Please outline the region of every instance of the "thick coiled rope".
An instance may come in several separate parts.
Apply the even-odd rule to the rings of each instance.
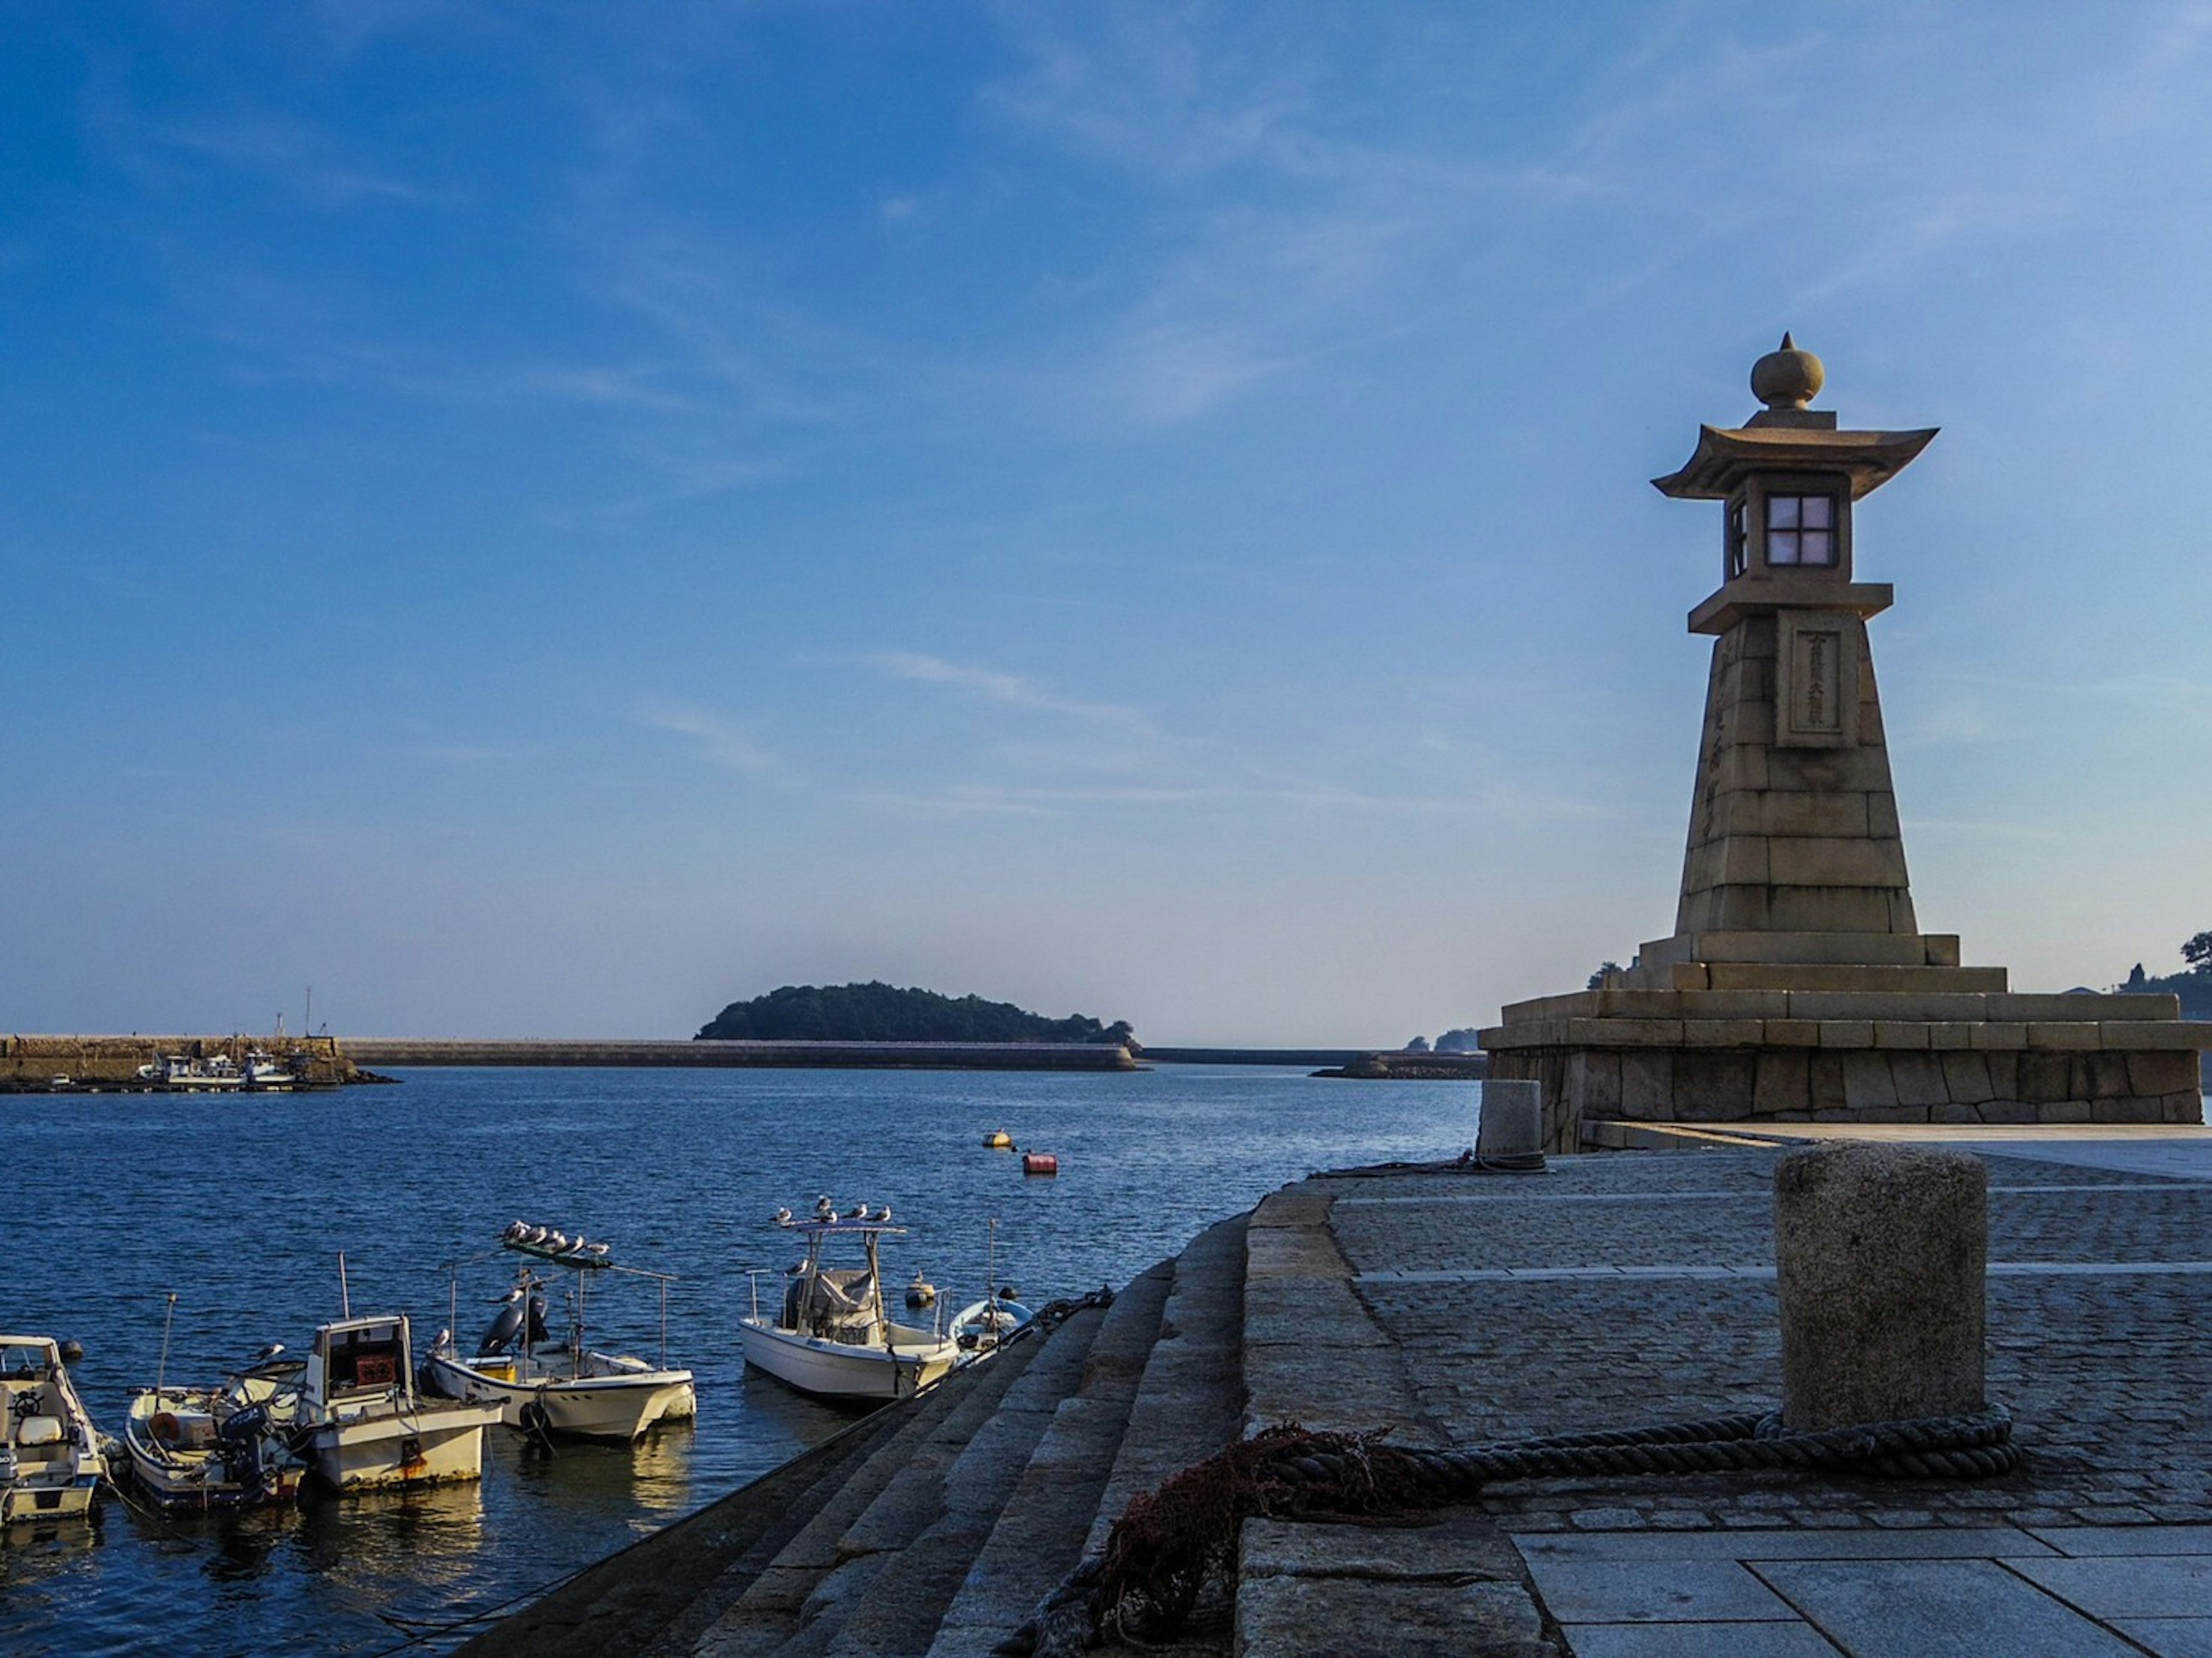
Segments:
[[[1269,1428],[1184,1471],[1129,1504],[1101,1552],[1085,1558],[1038,1606],[1030,1620],[994,1649],[1000,1658],[1059,1658],[1089,1649],[1108,1626],[1153,1638],[1170,1633],[1188,1618],[1206,1581],[1233,1568],[1237,1535],[1244,1518],[1395,1514],[1473,1500],[1492,1483],[1541,1479],[1783,1470],[1899,1479],[1984,1479],[2009,1473],[2020,1461],[2008,1412],[1998,1406],[1978,1412],[1791,1433],[1775,1414],[1745,1413],[1621,1430],[1603,1430],[1438,1449],[1387,1446],[1376,1436],[1310,1432],[1294,1424]]]

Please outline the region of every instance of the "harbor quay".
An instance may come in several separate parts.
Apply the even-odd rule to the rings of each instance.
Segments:
[[[2212,1131],[2188,1127],[1952,1128],[1840,1126],[1646,1131],[1674,1149],[1569,1157],[1509,1174],[1468,1160],[1322,1174],[1285,1187],[1049,1333],[854,1425],[766,1478],[590,1569],[474,1637],[468,1653],[981,1655],[1043,1649],[1032,1617],[1145,1492],[1279,1424],[1425,1450],[1775,1412],[1785,1386],[1777,1271],[1775,1169],[1794,1144],[1841,1136],[1868,1145],[1903,1138],[1969,1154],[1986,1173],[1985,1384],[1989,1403],[2009,1413],[2018,1464],[1994,1478],[1909,1478],[1783,1467],[1498,1479],[1455,1502],[1379,1515],[1247,1515],[1188,1625],[1145,1638],[1182,1652],[1474,1654],[1502,1658],[1661,1658],[1664,1655],[2197,1655],[2212,1649],[2212,1428],[2203,1406],[2212,1275]]]

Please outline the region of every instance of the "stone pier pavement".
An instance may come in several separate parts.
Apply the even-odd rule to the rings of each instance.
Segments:
[[[2007,1478],[1980,1483],[1898,1482],[1776,1473],[1533,1482],[1494,1487],[1482,1506],[1524,1562],[1537,1615],[1514,1610],[1511,1573],[1477,1535],[1475,1570],[1443,1531],[1248,1524],[1237,1614],[1243,1650],[1380,1650],[1328,1615],[1333,1600],[1358,1619],[1425,1598],[1433,1612],[1399,1649],[1573,1654],[1586,1657],[2151,1654],[2212,1656],[2212,1130],[1929,1131],[1873,1131],[1970,1149],[1987,1158],[1990,1179],[1990,1398],[2014,1412],[2024,1466]],[[1780,1135],[1685,1136],[1694,1153],[1563,1157],[1540,1175],[1403,1169],[1316,1177],[1268,1199],[1251,1221],[1244,1355],[1248,1424],[1296,1418],[1310,1427],[1393,1427],[1395,1439],[1435,1445],[1771,1408],[1780,1388],[1770,1182]],[[1359,1569],[1328,1593],[1330,1558],[1357,1558]]]

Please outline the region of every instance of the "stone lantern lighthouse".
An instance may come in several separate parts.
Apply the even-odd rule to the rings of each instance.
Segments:
[[[1632,1143],[1632,1123],[1688,1121],[2147,1122],[2199,1121],[2198,1048],[2212,1045],[2212,1026],[2182,1024],[2173,996],[2012,995],[2004,968],[1962,967],[1958,938],[1917,932],[1866,623],[1893,602],[1891,586],[1855,580],[1853,508],[1917,457],[1936,432],[1840,430],[1835,414],[1808,409],[1826,378],[1820,361],[1787,336],[1753,367],[1751,389],[1765,406],[1738,428],[1702,427],[1691,459],[1655,485],[1669,498],[1723,502],[1722,585],[1689,614],[1689,629],[1716,640],[1674,936],[1643,944],[1632,966],[1594,990],[1510,1005],[1482,1038],[1493,1077],[1542,1082],[1550,1150]]]

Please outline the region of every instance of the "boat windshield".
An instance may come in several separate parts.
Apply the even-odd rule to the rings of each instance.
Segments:
[[[9,1343],[0,1348],[0,1373],[13,1377],[45,1377],[52,1363],[52,1351],[42,1343]]]
[[[326,1388],[331,1396],[349,1391],[384,1390],[401,1384],[406,1374],[404,1340],[400,1326],[393,1321],[332,1332],[328,1339]]]

